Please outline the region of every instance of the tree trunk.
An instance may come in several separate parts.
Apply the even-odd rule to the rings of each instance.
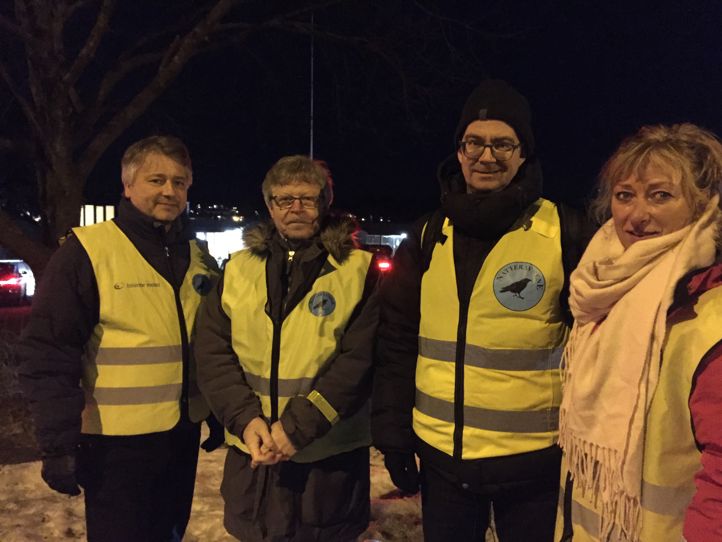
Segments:
[[[45,212],[48,222],[51,226],[48,232],[50,238],[45,241],[51,246],[57,246],[59,239],[67,234],[72,227],[78,226],[80,217],[80,211],[84,201],[83,194],[84,181],[79,181],[75,176],[74,167],[70,166],[47,172],[46,186],[49,188],[45,205]]]

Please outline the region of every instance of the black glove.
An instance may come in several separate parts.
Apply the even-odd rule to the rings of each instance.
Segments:
[[[213,414],[212,414],[207,417],[205,421],[209,428],[210,433],[208,438],[201,443],[200,447],[207,452],[212,452],[221,446],[224,442],[225,438],[223,425],[217,420]]]
[[[394,485],[403,492],[409,494],[416,494],[419,490],[419,474],[414,453],[404,452],[389,452],[384,455],[384,463]]]
[[[42,466],[41,475],[43,479],[50,488],[58,492],[72,496],[76,496],[81,493],[76,476],[76,455],[71,453],[66,455],[44,457],[42,461]]]

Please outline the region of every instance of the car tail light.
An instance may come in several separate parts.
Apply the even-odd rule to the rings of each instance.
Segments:
[[[11,274],[0,277],[0,286],[7,285],[16,285],[21,284],[22,276],[18,274]]]
[[[380,260],[378,261],[377,262],[377,268],[379,271],[386,272],[391,270],[392,268],[392,262],[388,260]]]

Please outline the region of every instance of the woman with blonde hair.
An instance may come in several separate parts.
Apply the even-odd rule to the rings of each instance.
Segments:
[[[722,411],[722,262],[716,261],[720,220],[719,193],[722,182],[722,145],[715,135],[690,123],[670,126],[646,126],[624,141],[603,168],[595,211],[607,220],[595,235],[570,280],[570,306],[576,321],[563,360],[564,395],[560,412],[560,444],[563,449],[562,484],[556,541],[722,541]]]

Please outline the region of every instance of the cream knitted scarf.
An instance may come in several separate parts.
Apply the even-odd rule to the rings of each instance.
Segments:
[[[662,348],[666,330],[666,316],[678,279],[691,270],[710,265],[714,260],[718,217],[720,213],[716,195],[699,219],[687,227],[666,235],[637,242],[623,250],[611,220],[604,224],[592,239],[577,268],[570,277],[570,304],[575,323],[563,357],[563,398],[560,411],[560,443],[568,459],[575,485],[601,509],[600,539],[606,540],[614,530],[624,540],[638,540],[645,417],[658,380]]]

